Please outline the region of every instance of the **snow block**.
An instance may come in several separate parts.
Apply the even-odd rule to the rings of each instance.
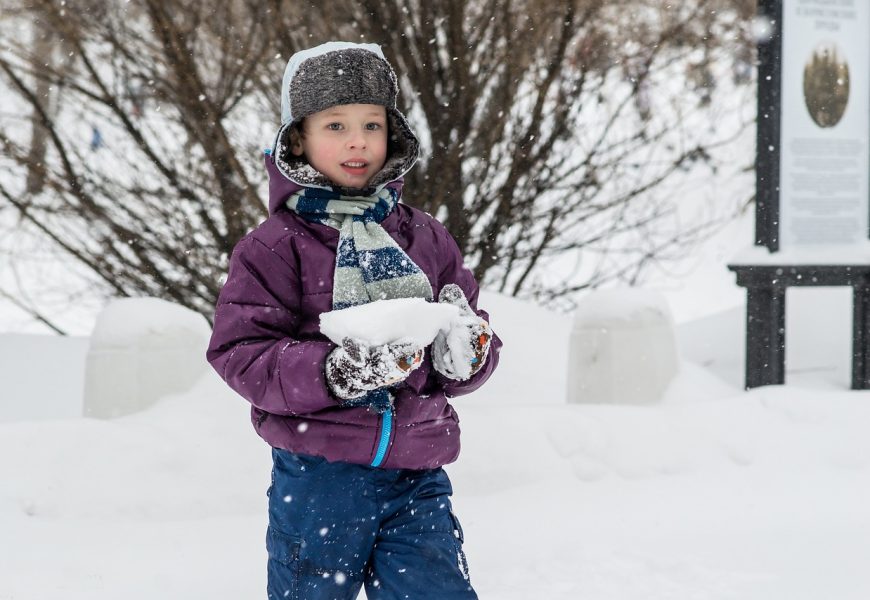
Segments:
[[[651,404],[659,402],[666,388],[677,372],[677,353],[673,322],[667,302],[663,296],[653,291],[628,289],[594,291],[582,301],[576,310],[570,341],[567,390],[568,403]]]
[[[89,344],[85,365],[84,416],[98,418],[112,418],[144,410],[165,395],[187,391],[208,367],[203,355],[211,333],[208,323],[200,314],[181,306],[157,298],[129,298],[113,300],[99,315]]]

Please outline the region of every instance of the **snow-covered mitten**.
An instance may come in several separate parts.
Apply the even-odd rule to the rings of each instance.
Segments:
[[[350,401],[366,396],[367,392],[399,383],[422,363],[423,350],[411,343],[387,344],[371,347],[355,339],[347,337],[342,340],[342,345],[336,348],[327,356],[325,367],[326,380],[334,395],[344,401]],[[343,404],[356,406],[361,404],[347,402]]]
[[[452,323],[449,330],[439,332],[433,343],[433,366],[439,373],[453,380],[464,381],[477,373],[484,364],[488,355],[492,333],[488,323],[479,317],[470,306],[461,288],[455,284],[448,284],[441,290],[438,302],[456,305],[460,310],[459,315]]]

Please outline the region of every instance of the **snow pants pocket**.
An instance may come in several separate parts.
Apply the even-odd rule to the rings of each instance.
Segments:
[[[269,600],[298,600],[299,593],[300,550],[302,546],[302,540],[285,534],[269,527],[267,531],[266,543],[268,555],[268,584],[267,591]]]
[[[449,514],[454,528],[453,534],[456,548],[457,562],[458,567],[465,581],[470,582],[470,578],[467,559],[463,549],[464,539],[464,534],[460,522],[451,509]]]

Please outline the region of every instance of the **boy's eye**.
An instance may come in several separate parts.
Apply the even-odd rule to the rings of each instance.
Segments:
[[[382,127],[380,123],[372,122],[366,124],[366,129],[374,131],[379,129]]]
[[[333,130],[336,131],[340,130],[343,126],[339,123],[335,122],[327,124],[327,129]]]

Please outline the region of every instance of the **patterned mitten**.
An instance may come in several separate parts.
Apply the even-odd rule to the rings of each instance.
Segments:
[[[433,364],[436,371],[453,380],[464,381],[477,373],[484,364],[488,355],[492,333],[488,323],[477,315],[470,306],[461,288],[455,284],[449,284],[440,291],[439,302],[452,304],[460,308],[460,314],[451,324],[449,331],[440,331],[433,343]]]
[[[326,380],[333,394],[343,401],[342,405],[357,406],[370,403],[356,401],[364,397],[377,396],[366,393],[401,382],[422,363],[423,350],[416,345],[407,343],[378,345],[370,347],[359,341],[351,338],[344,338],[342,345],[336,348],[327,356],[325,368]]]

